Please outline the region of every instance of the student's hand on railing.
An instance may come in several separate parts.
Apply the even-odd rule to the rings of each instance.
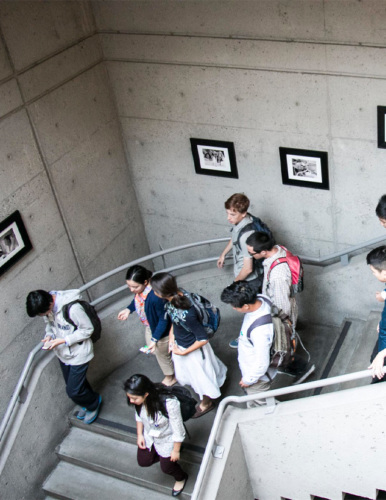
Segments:
[[[372,370],[372,374],[373,378],[377,377],[378,379],[382,379],[384,375],[384,370],[383,372],[384,365],[384,361],[386,357],[386,349],[380,351],[374,359],[370,366],[367,368]]]
[[[118,320],[123,320],[121,321],[127,320],[130,314],[130,310],[126,308],[118,313],[118,317],[117,315]]]

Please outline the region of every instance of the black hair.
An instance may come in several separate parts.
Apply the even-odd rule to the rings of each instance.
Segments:
[[[126,275],[126,281],[129,280],[133,281],[140,284],[145,284],[145,281],[149,281],[153,273],[142,266],[138,265],[135,265],[128,268]]]
[[[159,411],[168,418],[167,409],[166,411],[165,401],[167,397],[174,397],[170,389],[160,383],[153,383],[147,376],[140,374],[135,374],[124,382],[123,387],[126,393],[137,396],[143,397],[147,392],[148,394],[144,402],[147,413],[154,421],[156,415]],[[138,416],[140,413],[142,405],[134,405],[130,403],[129,397],[127,397],[127,402],[129,406],[135,406]]]
[[[150,283],[154,291],[164,299],[171,299],[170,303],[178,309],[189,309],[192,305],[189,299],[185,296],[179,294],[180,291],[177,285],[177,282],[175,277],[169,273],[161,272],[161,273],[154,274],[150,280]]]
[[[274,247],[275,243],[274,237],[264,232],[254,232],[247,238],[246,243],[249,247],[250,245],[256,253],[260,253],[263,251],[270,251]]]
[[[386,194],[380,198],[375,210],[377,217],[382,219],[386,219]]]
[[[254,304],[258,301],[256,294],[256,287],[251,284],[247,281],[238,281],[234,282],[223,290],[221,294],[221,301],[225,303],[230,304],[232,307],[241,308],[246,304]]]
[[[379,247],[378,247],[369,252],[366,258],[366,260],[367,264],[372,266],[378,271],[386,270],[386,246],[384,245]]]
[[[46,291],[42,290],[36,290],[30,292],[27,297],[26,302],[26,307],[27,313],[29,317],[34,317],[40,314],[44,314],[48,312],[53,301],[52,295]]]

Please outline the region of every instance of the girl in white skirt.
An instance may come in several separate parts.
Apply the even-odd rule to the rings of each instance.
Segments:
[[[168,301],[165,308],[172,321],[172,326],[169,336],[169,349],[172,353],[176,378],[181,385],[190,385],[200,398],[200,402],[193,418],[200,417],[214,408],[213,400],[221,395],[220,388],[225,381],[227,368],[215,355],[212,348],[208,342],[208,338],[205,330],[199,319],[196,311],[190,300],[178,287],[175,277],[168,273],[157,273],[151,278],[150,282],[155,294]]]

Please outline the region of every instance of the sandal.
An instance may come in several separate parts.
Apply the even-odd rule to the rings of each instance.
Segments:
[[[194,415],[190,418],[198,418],[211,411],[215,408],[214,404],[212,403],[209,407],[204,410],[201,409],[199,405],[196,407],[196,411]]]

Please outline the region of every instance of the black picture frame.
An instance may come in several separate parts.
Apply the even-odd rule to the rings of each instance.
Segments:
[[[328,157],[328,152],[279,147],[281,165],[282,179],[283,184],[294,186],[325,190],[329,190]]]
[[[21,215],[19,211],[15,211],[0,223],[0,276],[2,275],[33,248],[22,219]]]
[[[378,148],[386,149],[386,106],[377,106],[377,117],[378,139]]]
[[[196,174],[208,175],[220,177],[233,178],[238,179],[238,175],[234,143],[230,142],[204,139],[190,138],[191,145]]]

